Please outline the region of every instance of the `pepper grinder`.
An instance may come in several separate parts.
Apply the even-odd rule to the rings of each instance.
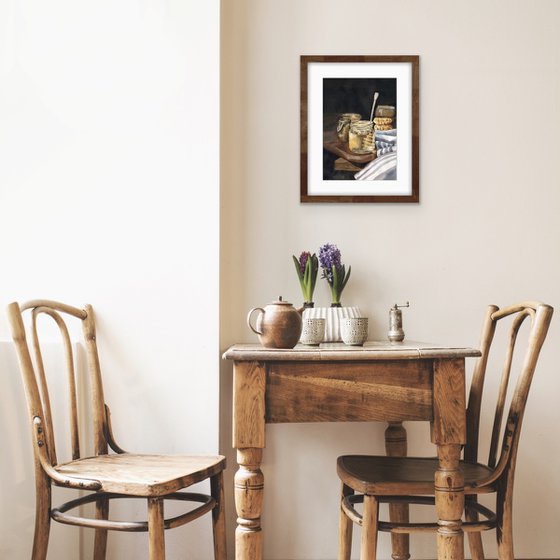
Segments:
[[[400,305],[395,304],[389,311],[389,324],[388,339],[392,342],[399,342],[403,340],[405,335],[404,331],[402,327],[402,312],[400,308],[410,307],[408,300],[405,305]]]

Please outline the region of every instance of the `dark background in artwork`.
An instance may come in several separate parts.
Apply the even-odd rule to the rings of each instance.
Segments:
[[[378,91],[379,95],[376,105],[390,105],[396,107],[395,125],[398,118],[398,109],[396,105],[396,98],[397,78],[323,78],[323,141],[336,141],[336,127],[339,116],[343,113],[359,113],[364,120],[369,120],[371,114],[374,92]],[[337,157],[327,150],[323,150],[323,180],[353,180],[354,172],[342,171],[335,171],[334,162]]]
[[[369,120],[373,101],[374,92],[379,92],[378,105],[391,105],[396,107],[396,78],[324,78],[323,83],[323,116],[330,118],[334,115],[351,112],[360,113],[364,120]]]

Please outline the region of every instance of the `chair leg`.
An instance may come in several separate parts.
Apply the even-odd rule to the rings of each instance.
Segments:
[[[512,499],[511,492],[503,491],[499,490],[497,494],[497,524],[496,531],[498,555],[499,560],[514,560],[513,543],[512,510]]]
[[[148,525],[149,547],[149,560],[165,560],[164,522],[163,505],[164,501],[163,498],[148,498]]]
[[[339,547],[338,560],[350,560],[351,554],[353,523],[348,517],[341,506],[339,516]],[[351,495],[355,492],[348,486],[342,483],[341,497],[341,501],[347,496]]]
[[[107,544],[108,531],[103,529],[95,529],[94,554],[93,556],[94,560],[105,560],[106,556]],[[96,501],[96,518],[98,519],[107,520],[109,513],[109,500],[106,498],[101,498]]]
[[[225,516],[225,504],[224,491],[223,472],[221,472],[210,479],[211,490],[211,494],[216,501],[216,505],[212,511],[213,532],[214,554],[214,560],[227,560]]]
[[[50,481],[39,466],[40,471],[37,475],[36,498],[35,526],[32,553],[32,560],[46,560],[48,546],[50,527],[50,520],[51,492]]]
[[[484,560],[484,552],[482,543],[481,532],[470,532],[468,533],[469,548],[472,560]],[[479,520],[479,516],[477,512],[465,508],[465,520],[475,522]],[[466,503],[477,502],[477,495],[465,496]]]
[[[378,529],[378,500],[373,496],[365,495],[363,504],[362,523],[361,548],[360,560],[376,560],[377,537]]]
[[[392,552],[391,556],[392,560],[408,560],[410,557],[410,534],[395,533],[391,533]],[[409,523],[409,508],[408,504],[401,504],[389,503],[389,518],[391,522],[400,523]]]

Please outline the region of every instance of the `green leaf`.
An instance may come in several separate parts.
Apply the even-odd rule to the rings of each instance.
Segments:
[[[311,269],[310,260],[308,259],[305,267],[303,279],[303,290],[304,300],[306,301],[310,301],[309,289],[310,287],[310,277]]]
[[[312,298],[316,283],[317,279],[318,271],[319,266],[318,259],[315,253],[310,257],[309,261],[311,261],[311,278],[310,297]]]
[[[306,291],[304,282],[303,277],[301,273],[300,267],[298,259],[294,256],[293,257],[294,265],[295,265],[298,278],[304,299],[306,298]]]
[[[306,285],[309,283],[311,268],[311,264],[309,258],[306,263],[303,278]]]
[[[332,274],[332,285],[333,287],[337,287],[338,285],[338,277],[337,273],[336,268],[333,264],[331,268]]]
[[[348,272],[345,277],[342,284],[341,288],[341,292],[345,287],[350,277],[351,271],[351,266],[349,266]]]
[[[300,268],[299,260],[294,256],[293,255],[293,259],[297,274],[300,281],[300,283],[303,278],[302,275]]]

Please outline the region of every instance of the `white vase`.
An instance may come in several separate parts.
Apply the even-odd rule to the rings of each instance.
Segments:
[[[303,310],[303,318],[325,318],[326,320],[325,333],[324,342],[342,342],[341,331],[341,319],[349,317],[362,317],[359,307],[316,307],[314,308],[308,308]]]

